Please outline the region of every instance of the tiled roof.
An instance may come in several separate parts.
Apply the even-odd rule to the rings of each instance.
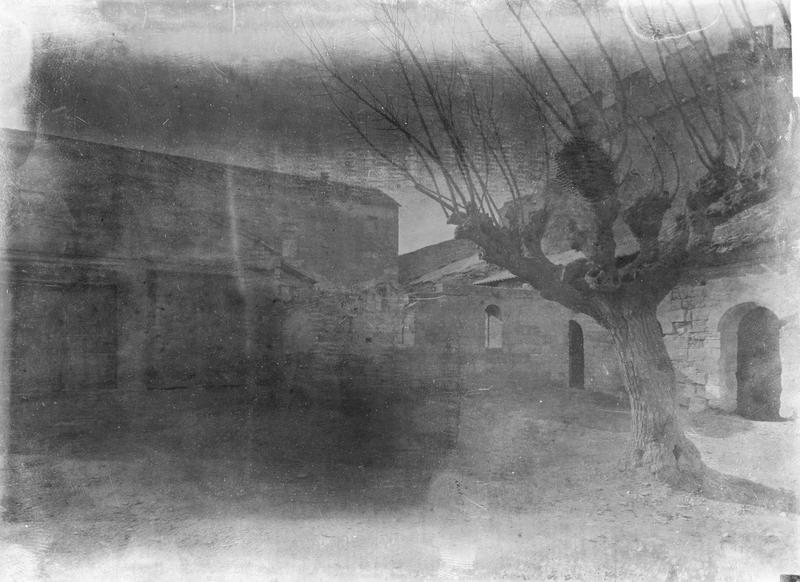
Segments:
[[[401,283],[413,281],[428,273],[462,259],[476,255],[479,251],[478,247],[470,241],[462,239],[450,239],[400,255],[399,260],[400,279]]]
[[[444,266],[429,272],[408,283],[409,286],[415,286],[430,283],[436,283],[444,279],[453,278],[458,278],[473,275],[484,276],[486,271],[497,268],[482,260],[477,252],[470,256],[450,263]]]

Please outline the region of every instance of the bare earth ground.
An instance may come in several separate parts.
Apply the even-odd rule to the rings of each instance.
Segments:
[[[132,441],[113,437],[92,447],[77,444],[46,456],[13,455],[9,461],[10,492],[6,499],[6,523],[0,525],[0,580],[126,581],[507,580],[778,581],[780,573],[799,573],[798,516],[708,500],[651,483],[630,483],[616,470],[616,462],[625,445],[628,415],[607,397],[570,390],[542,390],[519,394],[487,389],[463,397],[457,445],[439,458],[399,441],[392,452],[370,450],[370,437],[337,434],[335,414],[272,411],[256,417],[248,433],[240,419],[221,415],[217,422],[231,422],[230,439],[209,444],[185,427]],[[796,422],[764,423],[708,412],[686,416],[690,434],[712,467],[774,486],[799,489],[798,434]],[[419,411],[418,426],[439,422],[434,411]],[[284,436],[293,432],[304,435],[293,443]],[[356,456],[348,446],[367,450]]]

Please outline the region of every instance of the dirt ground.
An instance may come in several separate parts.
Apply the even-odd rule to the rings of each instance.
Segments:
[[[229,441],[210,448],[197,434],[192,455],[174,444],[187,433],[155,434],[135,441],[111,438],[92,447],[74,445],[46,455],[12,455],[9,461],[9,492],[5,501],[6,520],[0,527],[0,580],[104,581],[517,580],[778,581],[780,573],[800,573],[797,516],[676,493],[655,482],[629,482],[615,466],[626,441],[628,413],[611,398],[575,390],[538,390],[521,394],[494,390],[471,392],[463,398],[456,444],[437,456],[416,445],[354,456],[348,447],[369,449],[371,438],[327,438],[338,417],[305,411],[266,412],[230,433]],[[796,422],[755,422],[707,411],[685,416],[689,434],[712,467],[777,487],[799,490],[798,433]],[[277,441],[287,428],[320,437],[310,441]],[[418,424],[437,422],[422,411]]]

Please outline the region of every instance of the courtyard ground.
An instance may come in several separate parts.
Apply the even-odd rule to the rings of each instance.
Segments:
[[[0,526],[0,580],[87,581],[190,581],[555,580],[778,581],[780,573],[800,573],[798,516],[674,492],[655,482],[631,482],[615,468],[627,437],[628,413],[611,397],[575,390],[491,390],[465,394],[452,447],[411,437],[394,439],[390,447],[354,423],[344,425],[339,414],[308,410],[264,411],[248,416],[231,409],[215,416],[216,432],[197,422],[140,435],[111,435],[97,443],[74,440],[44,454],[15,454],[10,457],[5,523]],[[688,432],[711,467],[777,487],[799,489],[798,434],[796,422],[755,422],[713,412],[685,413]],[[415,411],[416,427],[442,422],[440,409]]]

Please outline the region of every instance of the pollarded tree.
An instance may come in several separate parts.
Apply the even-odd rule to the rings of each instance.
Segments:
[[[693,5],[622,4],[613,12],[619,24],[616,42],[605,40],[597,20],[610,14],[575,0],[562,2],[557,26],[533,0],[505,0],[503,35],[478,10],[471,13],[492,54],[467,57],[454,41],[444,56],[425,42],[401,5],[380,4],[377,10],[378,39],[388,58],[381,66],[355,65],[309,33],[309,43],[333,103],[366,144],[387,164],[440,206],[459,237],[476,242],[487,261],[509,270],[549,299],[593,318],[611,333],[632,409],[632,439],[626,460],[631,468],[643,468],[674,485],[702,490],[708,495],[753,502],[775,498],[764,487],[722,476],[706,467],[695,445],[686,438],[678,417],[675,374],[655,311],[688,264],[701,264],[709,255],[715,226],[781,187],[780,157],[792,135],[793,105],[780,52],[771,47],[772,29],[754,26],[743,0],[736,0],[712,14],[700,15]],[[551,262],[542,244],[558,213],[573,212],[566,236],[584,256],[563,267]],[[639,250],[621,257],[616,250],[621,237],[636,240]],[[709,26],[725,29],[731,42],[721,49]],[[583,36],[583,49],[574,49],[574,29],[561,39],[567,22]],[[515,28],[514,41],[508,41],[509,22]]]

